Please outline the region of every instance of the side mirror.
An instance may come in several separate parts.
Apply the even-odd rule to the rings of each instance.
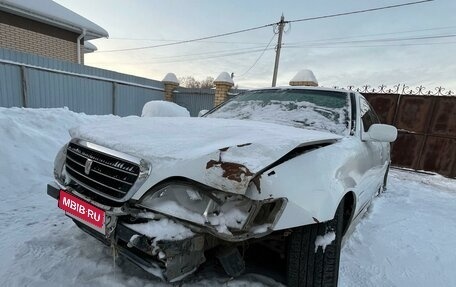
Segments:
[[[209,110],[204,109],[204,110],[199,111],[198,116],[199,117],[201,117],[209,111]]]
[[[368,131],[363,133],[362,136],[362,140],[365,141],[389,142],[393,142],[396,140],[397,136],[397,130],[394,126],[383,124],[375,124],[371,125]]]

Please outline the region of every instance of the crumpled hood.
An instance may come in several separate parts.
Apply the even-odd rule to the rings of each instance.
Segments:
[[[186,177],[228,192],[244,193],[250,181],[256,173],[279,159],[298,146],[334,140],[342,138],[334,134],[254,121],[208,118],[152,118],[126,117],[71,129],[70,133],[71,137],[81,139],[145,159],[152,164],[152,173],[148,181],[150,186],[155,183],[173,176]]]

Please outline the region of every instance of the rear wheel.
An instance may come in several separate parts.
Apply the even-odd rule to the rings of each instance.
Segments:
[[[323,286],[328,287],[333,286],[337,286],[338,278],[341,244],[343,233],[344,202],[342,201],[339,205],[334,219],[329,221],[305,226],[295,229],[289,237],[287,255],[287,280],[288,286]]]

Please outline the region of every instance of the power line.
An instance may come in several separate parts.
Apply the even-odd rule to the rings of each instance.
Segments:
[[[319,39],[315,40],[311,40],[314,42],[335,40],[346,39],[361,38],[373,36],[389,35],[410,33],[439,30],[452,29],[456,28],[456,26],[445,26],[441,27],[435,27],[423,29],[417,29],[411,30],[399,31],[380,33],[368,34],[349,36]],[[109,40],[141,41],[164,42],[168,42],[185,41],[181,39],[168,39],[146,38],[138,38],[116,37],[110,37]],[[198,42],[204,43],[227,44],[255,45],[266,45],[266,42],[256,42],[234,41],[205,41],[203,40]],[[288,44],[296,44],[307,43],[309,42],[291,42]]]
[[[165,59],[181,58],[182,59],[171,60],[135,63],[130,62],[126,63],[121,63],[127,65],[139,65],[150,64],[167,63],[171,63],[193,61],[224,57],[248,54],[270,50],[274,49],[272,48],[266,47],[266,49],[259,49],[245,48],[234,50],[230,50],[214,51],[210,52],[189,54],[164,57],[157,57],[152,59],[162,60]],[[432,45],[437,45],[452,44],[456,43],[456,42],[442,42],[420,43],[406,43],[396,44],[374,45],[357,45],[349,46],[345,45],[333,46],[330,45],[344,44],[341,42],[334,42],[332,43],[317,43],[306,45],[285,45],[282,47],[287,49],[294,48],[303,48],[307,47],[314,48],[349,48],[372,47],[397,46],[409,46]],[[202,57],[194,57],[186,58],[189,56],[204,56]],[[206,56],[209,54],[216,54],[212,56]],[[348,41],[344,43],[349,43]],[[232,52],[237,51],[239,52]]]
[[[261,59],[265,52],[269,47],[269,46],[273,40],[275,38],[276,34],[273,34],[273,36],[270,40],[269,42],[264,49],[260,54],[253,64],[242,74],[241,74],[240,78],[241,78],[247,74],[258,62]]]
[[[438,45],[449,45],[456,44],[456,41],[451,41],[453,42],[439,42],[417,43],[405,43],[391,44],[369,45],[341,45],[337,46],[325,45],[320,45],[316,44],[314,45],[310,45],[306,47],[302,46],[284,46],[283,48],[289,49],[310,48],[314,48],[333,49],[354,48],[360,48],[381,47],[392,47],[413,46],[417,46]]]
[[[429,31],[442,30],[447,29],[451,29],[456,28],[456,26],[446,26],[442,27],[436,27],[424,29],[408,30],[404,31],[400,31],[381,33],[368,34],[351,36],[328,38],[314,40],[302,42],[291,42],[287,44],[297,44],[316,43],[326,41],[336,40],[347,39],[362,38],[374,36],[393,35],[398,34],[411,33]]]
[[[379,7],[353,11],[340,13],[321,16],[312,17],[299,19],[287,21],[284,22],[288,23],[299,22],[316,20],[330,18],[344,16],[362,13],[370,12],[389,9],[401,7],[414,5],[421,4],[434,1],[435,0],[423,0],[421,1],[410,2],[399,4],[391,5]]]
[[[264,28],[269,27],[275,25],[275,23],[271,23],[273,24],[268,24],[260,26],[244,29],[226,33],[209,36],[194,39],[179,41],[170,43],[148,46],[122,49],[110,50],[100,51],[96,53],[109,52],[119,52],[128,51],[139,50],[163,47],[182,44],[205,40],[232,35],[247,32]]]
[[[241,55],[254,53],[263,51],[265,49],[254,49],[246,51],[231,53],[226,53],[218,55],[210,56],[187,58],[189,59],[179,59],[167,61],[155,61],[149,62],[133,63],[129,62],[124,64],[125,65],[142,65],[157,64],[174,63],[183,62],[187,62],[203,60],[225,57]],[[269,48],[266,50],[273,50],[273,48]],[[110,64],[112,63],[111,61]]]
[[[277,25],[281,22],[277,22],[264,25],[220,34],[187,40],[178,41],[169,43],[148,46],[118,49],[111,50],[97,51],[95,53],[119,52],[140,50],[177,45],[194,42],[216,38],[247,32]],[[421,0],[423,1],[418,1],[399,4],[380,7],[347,12],[313,17],[307,18],[298,19],[289,21],[284,21],[285,24],[289,23],[316,20],[337,17],[369,12],[375,11],[395,8],[425,3],[435,1],[433,0]]]
[[[226,50],[209,51],[196,53],[184,54],[170,56],[156,57],[149,57],[147,58],[152,60],[155,59],[165,59],[180,58],[184,58],[190,56],[207,55],[224,53],[239,52],[246,51],[250,51],[255,50],[253,51],[258,51],[259,48],[262,48],[262,46],[256,46],[254,47],[242,48]]]
[[[379,35],[399,34],[404,33],[424,31],[434,30],[438,30],[451,28],[455,28],[456,26],[448,26],[446,27],[439,27],[424,29],[414,30],[400,31],[384,33],[369,34],[361,35],[350,37],[333,38],[321,39],[314,40],[310,42],[297,42],[283,43],[288,48],[295,48],[309,46],[315,47],[313,46],[323,47],[323,45],[335,44],[339,44],[348,42],[349,41],[339,42],[323,42],[326,40],[348,39],[355,38],[372,36]],[[186,54],[174,55],[170,56],[148,57],[149,60],[161,59],[184,58],[190,56],[214,54],[242,51],[250,51],[255,48],[255,51],[262,46],[255,46],[253,47],[224,50],[219,50],[203,52]],[[377,41],[381,41],[384,39],[380,38],[381,39],[368,39],[369,41],[373,40]],[[262,45],[266,45],[267,48],[270,44],[266,43],[262,43]],[[410,40],[409,38],[401,38],[399,39]],[[364,47],[376,47],[374,46],[361,46]],[[174,40],[162,40],[165,41],[176,41]],[[450,43],[452,42],[444,42],[441,44]],[[127,62],[131,64],[131,61]],[[223,42],[226,43],[231,43],[229,42]],[[426,45],[424,44],[418,44],[421,45]],[[354,47],[359,47],[357,46],[351,46]],[[272,36],[275,37],[275,34]]]
[[[443,35],[421,36],[414,37],[400,38],[385,38],[375,39],[357,40],[347,41],[325,42],[317,42],[305,44],[295,45],[287,45],[287,47],[302,47],[314,45],[321,45],[342,44],[367,43],[378,42],[393,42],[400,41],[421,40],[437,39],[444,38],[451,38],[456,37],[456,34],[445,34],[447,35]]]
[[[203,52],[186,54],[175,55],[169,56],[147,57],[148,60],[158,60],[171,59],[175,59],[184,58],[183,61],[186,58],[192,58],[192,56],[198,56],[205,55],[203,56],[212,55],[224,55],[224,53],[243,52],[249,52],[247,53],[261,51],[259,48],[263,48],[263,46],[255,46],[257,47],[253,47],[225,50],[220,50]],[[115,62],[118,64],[136,64],[129,61],[127,62]],[[139,62],[143,64],[143,61]]]
[[[141,41],[162,42],[176,42],[185,41],[181,39],[166,39],[146,38],[125,38],[119,37],[121,38],[115,37],[110,37],[109,40],[115,40],[136,41]],[[203,43],[226,44],[235,44],[254,45],[264,45],[267,43],[265,42],[254,42],[234,41],[208,41],[200,40],[202,41],[197,41]]]

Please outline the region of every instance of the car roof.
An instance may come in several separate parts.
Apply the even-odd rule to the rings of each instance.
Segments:
[[[329,88],[325,87],[305,86],[280,86],[278,87],[274,87],[260,88],[252,89],[249,91],[268,90],[276,90],[285,89],[290,90],[288,89],[297,90],[314,90],[325,91],[342,92],[346,93],[350,92],[350,91],[343,89]]]

